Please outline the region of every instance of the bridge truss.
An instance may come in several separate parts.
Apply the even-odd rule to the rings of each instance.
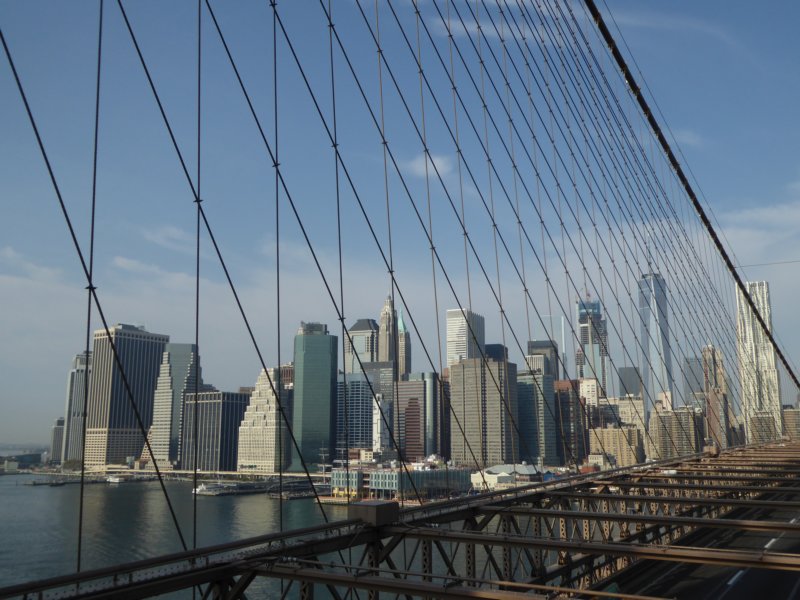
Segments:
[[[195,588],[206,598],[245,598],[249,590],[268,581],[285,596],[348,598],[356,591],[375,599],[385,592],[399,597],[474,598],[568,597],[579,598],[638,598],[634,589],[629,594],[603,591],[611,580],[649,561],[759,569],[800,571],[800,554],[763,550],[742,550],[706,547],[706,543],[718,530],[800,536],[800,523],[771,519],[772,511],[797,508],[800,495],[800,445],[783,444],[757,448],[738,448],[716,456],[700,455],[676,462],[664,462],[581,476],[401,510],[395,502],[367,502],[351,504],[350,519],[315,527],[278,533],[0,590],[0,598],[141,598]]]

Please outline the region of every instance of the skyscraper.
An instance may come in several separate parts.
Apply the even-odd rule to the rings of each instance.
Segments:
[[[398,383],[397,395],[394,410],[394,428],[395,436],[405,458],[412,459],[439,453],[441,445],[440,400],[439,396],[441,387],[438,374],[434,372],[412,373],[407,379]]]
[[[374,400],[373,392],[377,391],[367,376],[360,372],[347,375],[339,375],[337,381],[336,458],[342,458],[342,452],[347,449],[372,449],[373,436],[372,427],[372,416]]]
[[[741,387],[742,409],[746,427],[747,444],[770,440],[780,436],[782,431],[780,389],[774,348],[749,306],[741,291],[737,291],[737,347]],[[748,292],[768,329],[772,331],[771,306],[768,281],[744,283]]]
[[[379,318],[378,349],[378,362],[391,362],[396,360],[397,342],[397,313],[391,296],[387,296]]]
[[[669,338],[667,291],[665,280],[660,274],[651,272],[643,275],[639,283],[639,311],[641,322],[641,337],[640,342],[643,348],[643,362],[640,369],[644,389],[645,407],[649,409],[655,402],[662,402],[671,408],[673,387],[672,356]]]
[[[344,339],[344,369],[345,373],[361,373],[361,364],[378,361],[379,329],[378,324],[372,319],[359,319],[348,329],[349,337]]]
[[[542,356],[530,356],[525,359],[533,367],[529,372],[519,373],[516,378],[517,398],[517,420],[519,431],[519,455],[521,459],[533,462],[541,459],[544,465],[559,465],[557,430],[558,412],[555,401],[554,376],[545,373],[538,367],[547,360]]]
[[[636,367],[620,367],[618,370],[620,390],[620,396],[624,396],[630,394],[643,397],[643,387],[642,380],[639,369]]]
[[[336,437],[335,426],[336,411],[337,351],[337,337],[329,334],[327,325],[319,323],[307,323],[303,322],[298,330],[294,343],[294,388],[292,428],[303,458],[307,465],[322,461],[327,462],[332,460]],[[302,470],[302,462],[296,448],[293,448],[291,470]]]
[[[73,358],[72,365],[68,375],[66,396],[63,443],[61,454],[63,461],[81,461],[83,457],[83,418],[84,400],[87,388],[87,377],[91,372],[91,350],[87,355],[84,351]]]
[[[236,470],[273,473],[286,469],[290,463],[292,444],[284,418],[281,413],[282,405],[287,420],[291,420],[291,391],[287,388],[287,384],[281,385],[277,398],[272,386],[278,387],[277,369],[262,369],[239,425],[237,461]]]
[[[731,409],[727,392],[727,379],[724,368],[723,357],[720,351],[712,345],[703,346],[701,357],[702,363],[703,389],[705,398],[706,431],[709,439],[721,448],[727,448],[731,443]]]
[[[576,363],[577,375],[578,379],[591,378],[597,379],[600,386],[601,394],[604,398],[607,394],[607,377],[608,341],[606,321],[603,316],[601,302],[588,299],[584,300],[576,300],[576,316],[578,333],[580,344],[576,352]]]
[[[402,310],[398,311],[397,331],[398,333],[398,378],[402,379],[411,372],[411,350],[410,333],[407,328],[403,319]]]
[[[56,464],[61,464],[63,461],[63,449],[64,427],[65,419],[61,417],[56,420],[51,432],[50,462]]]
[[[552,376],[557,379],[562,370],[559,365],[560,359],[557,342],[550,340],[536,340],[527,342],[527,352],[526,356],[543,356],[545,360],[542,366],[543,372]]]
[[[180,460],[179,450],[181,438],[181,426],[183,419],[184,398],[187,393],[198,391],[206,391],[199,368],[199,359],[196,345],[185,343],[167,343],[164,349],[154,394],[153,417],[149,438],[152,459],[162,468],[167,468]],[[141,449],[144,457],[147,453],[147,447]]]
[[[447,330],[447,363],[449,367],[463,359],[469,359],[480,358],[485,342],[485,326],[484,317],[467,309],[448,309],[446,314]]]
[[[184,419],[181,442],[182,450],[181,464],[183,469],[196,469],[204,471],[233,471],[237,469],[237,455],[240,424],[247,408],[249,399],[248,394],[217,391],[199,392],[195,403],[195,392],[186,392],[183,413]],[[197,461],[195,464],[195,432],[197,433],[196,448]]]
[[[123,324],[118,324],[109,328],[110,337],[106,335],[105,329],[95,330],[94,337],[88,406],[85,461],[87,466],[102,466],[122,463],[129,457],[139,457],[144,443],[144,434],[136,417],[133,405],[135,405],[145,431],[149,428],[152,422],[154,393],[165,346],[170,336],[148,332],[142,327]],[[113,342],[133,399],[130,398],[112,351]]]
[[[497,464],[516,462],[518,457],[518,440],[512,423],[517,420],[517,376],[515,364],[487,359],[472,358],[461,360],[450,366],[450,403],[455,417],[451,417],[450,434],[450,456],[458,464],[485,467]]]
[[[685,357],[683,373],[683,401],[681,404],[702,408],[704,400],[704,382],[703,367],[701,358],[694,356]]]

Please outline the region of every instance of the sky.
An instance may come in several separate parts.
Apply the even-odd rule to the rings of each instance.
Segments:
[[[452,115],[453,99],[432,43],[448,65],[446,26],[438,13],[448,3],[426,0],[419,5],[429,28],[419,32],[431,88],[424,91],[426,138],[435,164],[427,164],[403,100],[421,124],[420,80],[388,4],[378,14],[387,61],[405,97],[401,98],[386,68],[379,82],[375,45],[354,0],[333,3],[335,25],[374,112],[369,114],[341,51],[335,51],[336,122],[343,163],[359,194],[357,199],[340,167],[340,207],[343,295],[340,291],[334,156],[330,140],[284,38],[278,33],[278,129],[274,127],[272,15],[266,2],[212,3],[272,149],[277,134],[281,173],[316,255],[312,255],[284,190],[276,219],[274,170],[207,11],[203,15],[200,196],[209,222],[267,365],[291,360],[292,338],[301,320],[326,322],[335,334],[340,326],[330,297],[343,302],[345,323],[378,315],[392,284],[358,205],[360,199],[387,256],[391,231],[391,258],[401,291],[419,328],[412,336],[415,370],[438,368],[437,319],[459,302],[487,315],[487,340],[503,340],[516,358],[516,341],[543,334],[537,318],[528,326],[512,260],[495,260],[493,237],[481,201],[497,202],[497,220],[510,245],[519,244],[513,210],[503,202],[515,179],[491,176],[463,111],[458,132],[475,182],[462,170],[439,109]],[[798,289],[800,213],[800,123],[795,116],[800,83],[795,66],[800,44],[793,27],[800,17],[796,2],[773,2],[754,18],[750,2],[671,2],[610,0],[600,7],[624,52],[659,107],[706,206],[740,265],[758,265],[741,270],[745,279],[767,279],[771,284],[774,328],[791,360],[800,355],[800,319],[792,308]],[[94,280],[108,322],[138,323],[181,342],[194,341],[195,206],[193,194],[154,101],[116,3],[106,1],[98,145]],[[4,54],[0,62],[0,368],[2,378],[0,443],[47,442],[52,421],[63,415],[66,377],[72,357],[83,349],[86,329],[86,282]],[[0,24],[13,57],[83,252],[88,256],[91,200],[98,3],[0,1]],[[163,2],[124,3],[194,187],[197,183],[196,2]],[[223,390],[253,385],[261,367],[207,232],[202,232],[200,262],[200,342],[204,379]],[[284,24],[329,128],[333,122],[327,21],[318,2],[279,4]],[[557,314],[559,296],[568,315],[575,292],[562,271],[551,295],[539,276],[530,287],[537,314]],[[484,282],[472,255],[468,282],[458,211],[463,194],[469,233],[495,286]],[[466,24],[454,26],[454,40],[466,56],[478,34],[467,5],[456,2]],[[410,0],[392,2],[413,47],[417,26]],[[455,74],[466,106],[480,106],[480,97],[456,59]],[[420,223],[429,223],[444,268],[432,270],[429,242]],[[494,298],[499,288],[514,328],[502,327]],[[386,171],[378,129],[382,120],[391,154]],[[489,42],[498,44],[490,24],[491,11],[479,18]],[[502,134],[488,133],[489,144],[502,156]],[[536,259],[530,252],[523,258],[535,279]],[[562,251],[573,266],[582,247]],[[556,247],[543,250],[551,265],[558,262]],[[280,321],[277,317],[277,264],[280,269]],[[374,26],[374,5],[366,2],[365,17]],[[580,3],[572,4],[578,19],[586,26]],[[475,127],[480,134],[484,124],[477,109]],[[636,359],[619,351],[620,365]],[[486,100],[499,116],[501,102]],[[384,93],[384,116],[380,114],[380,84]],[[719,291],[730,305],[731,289]],[[543,175],[543,188],[556,178]]]

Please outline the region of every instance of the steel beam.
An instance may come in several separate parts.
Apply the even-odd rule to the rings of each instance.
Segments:
[[[656,546],[645,544],[613,543],[566,541],[519,536],[491,534],[484,532],[478,534],[461,531],[446,532],[447,539],[487,546],[538,547],[554,550],[563,550],[576,554],[619,556],[627,556],[635,558],[673,562],[685,562],[738,567],[800,571],[800,555],[784,553],[768,552],[763,550],[753,551],[742,550],[697,548],[680,546]],[[438,528],[416,528],[404,529],[406,537],[425,539],[442,539],[446,535]],[[392,534],[398,532],[400,528],[389,526],[387,531]]]

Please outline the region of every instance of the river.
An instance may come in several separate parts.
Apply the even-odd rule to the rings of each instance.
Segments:
[[[78,535],[79,485],[71,484],[53,487],[24,485],[26,481],[43,478],[30,475],[0,475],[0,587],[75,572]],[[95,569],[178,551],[182,548],[159,483],[153,481],[116,484],[94,484],[85,486],[82,570]],[[279,501],[260,494],[232,496],[197,497],[197,546],[204,546],[279,531]],[[190,482],[168,481],[166,485],[187,544],[192,545],[193,499]],[[324,521],[313,499],[283,501],[284,529],[310,526]],[[345,518],[345,507],[325,506],[330,520]],[[264,591],[258,596],[270,596],[269,589],[262,585],[250,591]]]

